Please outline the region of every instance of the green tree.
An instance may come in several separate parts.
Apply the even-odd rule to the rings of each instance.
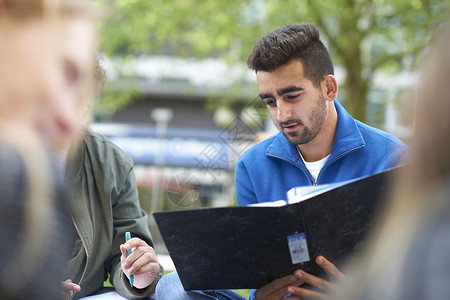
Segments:
[[[268,16],[283,16],[290,21],[295,19],[316,24],[327,41],[333,58],[346,69],[344,92],[346,105],[351,114],[362,121],[366,121],[366,113],[367,97],[375,72],[388,66],[400,68],[408,70],[412,68],[415,59],[428,42],[432,26],[445,6],[443,1],[407,0],[327,0],[319,1],[307,0],[301,5],[295,5],[297,1],[283,1],[283,6],[273,0],[268,7]],[[283,21],[275,25],[283,25]]]
[[[345,68],[346,75],[343,87],[347,109],[358,119],[365,121],[368,92],[371,86],[375,72],[388,66],[392,68],[410,69],[429,39],[431,29],[448,5],[447,1],[427,0],[296,0],[230,0],[226,1],[208,0],[114,0],[99,0],[110,7],[111,16],[103,25],[101,31],[101,48],[107,55],[164,54],[194,57],[221,57],[230,62],[244,62],[254,43],[264,34],[276,28],[290,23],[310,22],[318,26],[335,62]]]

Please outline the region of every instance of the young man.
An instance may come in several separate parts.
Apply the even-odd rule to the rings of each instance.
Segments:
[[[236,167],[236,187],[237,201],[239,205],[285,199],[287,191],[293,187],[337,182],[378,173],[400,164],[402,154],[407,151],[407,147],[399,140],[391,135],[366,125],[352,118],[336,100],[338,89],[332,62],[327,50],[319,38],[319,33],[316,27],[310,24],[294,24],[276,30],[260,39],[254,47],[248,58],[248,66],[256,71],[260,99],[266,104],[270,117],[280,132],[272,137],[254,146],[241,156]],[[254,295],[256,299],[272,299],[272,294],[288,294],[290,275],[259,289]],[[297,278],[321,289],[329,284],[300,270],[294,273]],[[338,270],[322,257],[318,257],[319,264],[334,275]],[[319,292],[292,287],[289,293],[294,293],[300,296],[312,295]]]
[[[248,66],[255,71],[261,100],[266,104],[270,117],[280,132],[251,148],[242,155],[236,166],[236,193],[238,205],[247,205],[253,203],[273,201],[286,198],[286,192],[293,187],[337,182],[377,173],[398,165],[402,154],[407,151],[407,147],[399,140],[391,135],[354,120],[336,100],[338,87],[332,62],[327,50],[319,38],[318,28],[310,24],[294,24],[276,30],[261,38],[255,45],[248,58]],[[312,290],[301,286],[306,283],[313,287],[325,290],[331,286],[330,282],[298,270],[293,274],[276,280],[251,293],[250,299],[283,299],[290,293],[293,300],[302,297],[325,297],[319,290]],[[315,261],[335,280],[346,277],[332,264],[320,255]],[[201,292],[187,294],[198,300]],[[218,297],[205,299],[228,299]]]

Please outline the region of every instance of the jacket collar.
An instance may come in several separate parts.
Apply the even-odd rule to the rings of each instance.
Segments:
[[[70,195],[67,202],[68,208],[72,216],[76,228],[85,248],[86,254],[89,258],[92,251],[93,237],[94,233],[92,225],[89,200],[83,192],[84,186],[90,184],[86,181],[92,178],[86,176],[84,169],[84,163],[87,153],[84,138],[84,134],[88,129],[85,127],[79,139],[71,145],[65,173],[65,177],[64,184]],[[78,187],[75,191],[70,189],[74,187]]]
[[[84,151],[83,142],[83,136],[80,136],[77,140],[72,143],[69,150],[66,168],[65,173],[65,182],[69,182],[73,180],[78,177],[80,173],[82,168],[83,156],[85,155]]]
[[[329,161],[339,157],[351,151],[365,146],[365,142],[355,121],[336,99],[334,102],[338,117],[337,127],[335,137],[333,148],[330,156],[328,160]],[[297,147],[291,144],[284,136],[281,132],[275,135],[273,142],[267,147],[266,155],[278,157],[282,159],[288,160],[298,164],[304,165],[304,164],[297,151]]]

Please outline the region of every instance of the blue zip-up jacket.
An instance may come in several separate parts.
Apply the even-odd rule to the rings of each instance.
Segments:
[[[392,135],[371,127],[352,118],[338,102],[334,101],[338,116],[336,133],[332,151],[327,161],[321,170],[315,182],[298,153],[296,146],[289,143],[281,132],[259,143],[246,151],[239,159],[236,167],[235,178],[237,203],[241,206],[260,202],[269,202],[279,200],[285,200],[287,191],[294,187],[310,185],[331,183],[353,179],[378,173],[403,163],[405,154],[408,150],[407,146],[397,138]]]
[[[337,126],[333,148],[327,161],[321,170],[315,182],[305,165],[295,146],[290,143],[281,132],[261,142],[247,150],[239,159],[235,171],[235,183],[237,202],[240,207],[253,203],[271,202],[278,200],[286,200],[286,192],[294,187],[339,182],[375,174],[404,163],[405,158],[408,147],[397,138],[392,135],[362,123],[352,118],[344,108],[338,102],[334,101],[338,116]],[[250,299],[254,299],[255,290],[251,290]]]

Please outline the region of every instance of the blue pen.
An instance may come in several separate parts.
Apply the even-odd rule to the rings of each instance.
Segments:
[[[129,274],[129,280],[131,287],[133,287],[134,279],[134,275]],[[126,232],[125,234],[125,238],[126,242],[130,240],[131,239],[131,235],[130,232]],[[127,251],[127,257],[132,253],[131,249],[130,249],[128,250]]]

